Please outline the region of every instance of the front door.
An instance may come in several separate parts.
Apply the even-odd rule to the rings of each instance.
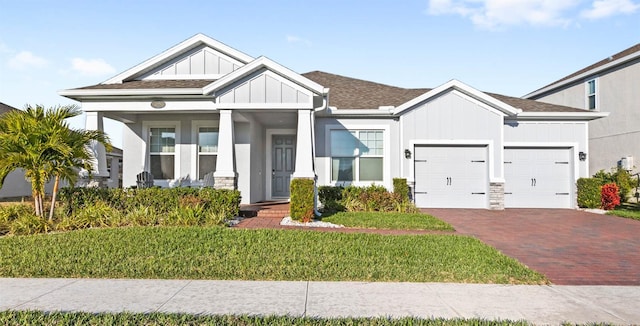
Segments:
[[[290,195],[290,185],[291,175],[293,174],[295,165],[295,135],[272,135],[272,142],[273,146],[272,153],[272,197],[288,198]]]

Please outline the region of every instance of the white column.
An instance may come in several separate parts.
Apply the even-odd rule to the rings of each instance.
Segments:
[[[234,129],[232,115],[232,110],[220,110],[219,132],[218,145],[218,150],[216,166],[216,170],[214,173],[214,177],[218,178],[235,178],[236,176],[234,165]]]
[[[315,178],[313,159],[313,140],[312,133],[313,123],[311,110],[298,110],[297,138],[296,141],[296,153],[295,170],[292,176],[294,178]]]
[[[96,141],[92,141],[89,147],[92,152],[95,159],[93,162],[92,175],[95,177],[110,177],[107,169],[106,152],[104,146],[100,143]],[[93,130],[104,131],[103,124],[103,116],[102,112],[86,112],[86,117],[85,130]]]

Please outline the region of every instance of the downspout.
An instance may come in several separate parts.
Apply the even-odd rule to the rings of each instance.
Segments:
[[[314,213],[316,217],[321,217],[322,215],[318,210],[318,188],[317,181],[318,183],[318,178],[315,167],[315,158],[316,160],[315,147],[316,142],[315,133],[315,109],[311,113],[311,120],[312,146],[311,144],[312,151],[312,155],[313,159],[312,163],[314,174]],[[328,91],[323,98],[323,110],[326,110],[328,105]]]

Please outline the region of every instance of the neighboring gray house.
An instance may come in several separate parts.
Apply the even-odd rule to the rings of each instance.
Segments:
[[[178,179],[189,179],[191,185],[202,185],[206,175],[213,173],[214,187],[240,189],[243,203],[289,198],[290,178],[316,178],[318,185],[362,185],[379,184],[391,189],[393,177],[407,178],[418,207],[457,207],[501,209],[505,207],[555,207],[572,208],[576,206],[575,179],[587,176],[588,166],[579,156],[588,149],[587,123],[606,114],[482,92],[454,79],[434,89],[404,89],[317,71],[300,75],[264,57],[253,58],[200,33],[154,57],[100,84],[61,91],[60,95],[80,101],[87,116],[87,129],[101,129],[104,116],[123,122],[123,187],[136,185],[136,174],[147,170],[155,176],[155,185],[168,186]],[[94,174],[107,176],[103,147],[95,146],[98,159]]]
[[[565,105],[583,109],[592,112],[610,112],[607,118],[595,120],[589,123],[589,149],[588,153],[589,171],[591,175],[601,169],[608,170],[615,167],[619,164],[629,170],[639,171],[634,168],[633,158],[640,158],[640,43],[569,75],[557,81],[524,96],[526,98],[561,105]]]

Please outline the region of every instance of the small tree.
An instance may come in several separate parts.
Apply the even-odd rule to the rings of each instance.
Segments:
[[[21,169],[25,171],[25,178],[31,182],[36,216],[44,216],[44,201],[45,185],[51,178],[56,177],[56,189],[60,179],[74,181],[77,167],[89,167],[88,163],[93,158],[88,146],[94,141],[103,143],[109,149],[110,144],[104,132],[77,130],[70,129],[65,119],[77,116],[82,113],[76,105],[59,106],[46,110],[41,104],[34,107],[27,105],[24,111],[11,111],[0,117],[0,186],[1,188],[7,175],[14,170]]]

